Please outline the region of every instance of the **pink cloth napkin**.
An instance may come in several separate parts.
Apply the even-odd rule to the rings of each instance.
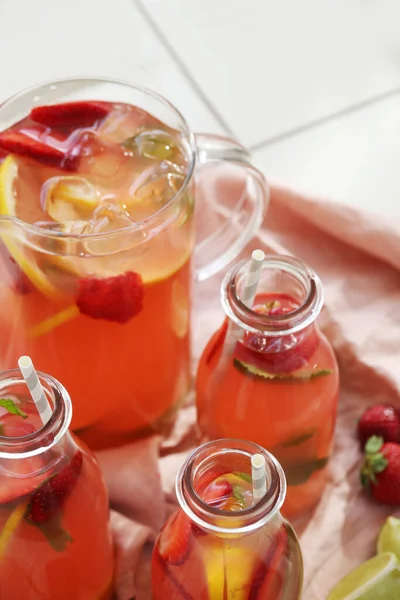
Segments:
[[[356,421],[365,407],[376,402],[388,402],[400,406],[400,374],[398,354],[400,334],[400,221],[386,221],[377,214],[368,214],[336,203],[304,197],[288,190],[272,187],[270,206],[261,230],[243,254],[247,257],[258,246],[269,252],[293,254],[305,261],[319,273],[325,288],[325,306],[320,323],[334,346],[341,368],[341,391],[330,479],[319,504],[311,514],[294,524],[299,535],[305,562],[304,599],[323,600],[332,586],[347,572],[374,553],[377,535],[386,516],[395,512],[368,500],[361,490],[358,473],[361,456],[355,435]],[[175,507],[174,482],[177,469],[188,451],[195,443],[194,427],[195,411],[192,396],[180,413],[172,433],[167,440],[158,436],[98,455],[109,488],[112,506],[111,520],[117,548],[117,600],[150,600],[150,567],[151,545],[167,514]],[[194,368],[209,337],[222,322],[223,314],[219,299],[221,274],[196,285],[194,296],[193,339]],[[243,185],[238,172],[228,169],[211,169],[202,176],[198,192],[200,197],[213,197],[214,193],[234,189]]]

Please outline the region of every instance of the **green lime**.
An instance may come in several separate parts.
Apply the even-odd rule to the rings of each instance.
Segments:
[[[329,594],[327,600],[399,600],[400,596],[400,575],[399,564],[395,555],[387,552],[378,555],[365,562],[345,576]]]
[[[386,521],[381,530],[378,540],[377,547],[377,551],[379,554],[385,552],[390,552],[396,555],[397,558],[400,562],[400,519],[390,516]]]

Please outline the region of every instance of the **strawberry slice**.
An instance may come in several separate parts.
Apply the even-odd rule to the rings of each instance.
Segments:
[[[202,500],[210,506],[215,508],[219,508],[230,498],[233,493],[233,486],[226,480],[215,480],[206,488],[202,495]]]
[[[96,319],[102,319],[116,322],[123,324],[142,311],[144,292],[143,284],[140,275],[134,272],[126,272],[125,274],[104,279],[90,278],[79,280],[79,286],[78,297],[76,303],[81,313]]]
[[[32,497],[25,516],[29,520],[36,524],[43,523],[50,520],[56,515],[71,493],[82,470],[83,460],[83,455],[81,451],[77,451],[71,461],[63,470],[47,479],[44,483],[37,488]]]
[[[243,342],[237,342],[234,352],[234,358],[244,365],[248,364],[255,368],[270,374],[287,374],[298,370],[305,366],[310,359],[314,354],[319,344],[319,339],[318,334],[314,326],[311,326],[306,329],[290,336],[272,337],[266,337],[254,334],[246,334]]]
[[[232,472],[232,466],[215,465],[205,471],[199,475],[196,475],[196,490],[199,496],[203,498],[206,489],[217,479],[222,476]]]
[[[160,537],[159,550],[160,556],[167,564],[174,565],[178,565],[183,563],[188,554],[190,546],[191,528],[191,522],[187,515],[181,510],[178,511],[167,524],[163,530]]]
[[[265,373],[274,375],[291,373],[305,366],[317,349],[319,342],[319,338],[315,325],[310,325],[305,329],[290,335],[272,336],[249,333],[245,334],[242,341],[237,343],[234,352],[234,357],[244,368],[248,365]],[[264,294],[257,297],[254,310],[258,313],[267,317],[288,316],[300,307],[297,300],[286,294]]]
[[[268,599],[275,600],[282,600],[285,584],[286,572],[284,559],[285,555],[288,551],[288,534],[284,525],[282,525],[272,542],[264,561],[262,561],[255,571],[251,586],[249,593],[248,600],[264,600]]]
[[[59,128],[68,127],[72,128],[83,127],[90,127],[104,119],[109,113],[112,106],[110,103],[97,101],[78,101],[65,103],[35,107],[31,110],[30,117],[33,121],[51,127]]]
[[[53,146],[51,146],[39,140],[29,136],[19,131],[11,130],[0,133],[0,150],[15,154],[19,156],[24,156],[32,159],[42,164],[53,167],[58,167],[68,171],[74,171],[78,168],[79,156],[73,153],[69,154]]]

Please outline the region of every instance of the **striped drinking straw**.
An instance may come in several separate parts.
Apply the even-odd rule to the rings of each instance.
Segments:
[[[18,363],[21,373],[26,383],[30,393],[38,411],[40,417],[44,425],[48,422],[52,415],[52,411],[49,403],[47,399],[43,388],[39,380],[36,370],[35,370],[31,359],[27,356],[23,356],[19,358]]]
[[[252,308],[253,304],[255,298],[260,277],[261,274],[262,264],[265,257],[265,253],[262,250],[258,249],[253,251],[249,269],[247,273],[246,280],[243,291],[241,299],[244,304],[249,308]]]
[[[265,459],[263,455],[259,454],[254,454],[251,459],[252,474],[253,496],[253,502],[254,504],[263,497],[266,493],[266,468]]]

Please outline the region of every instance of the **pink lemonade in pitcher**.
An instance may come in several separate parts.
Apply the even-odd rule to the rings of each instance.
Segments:
[[[285,483],[281,467],[269,454],[254,445],[238,440],[218,440],[197,449],[189,456],[177,477],[177,492],[180,508],[170,516],[158,537],[153,553],[152,568],[152,587],[154,600],[298,600],[301,594],[303,570],[301,553],[297,538],[289,523],[280,516],[279,509],[285,494]],[[266,462],[268,487],[265,496],[256,501],[253,495],[250,461],[251,452],[262,452]]]
[[[169,203],[183,186],[188,175],[188,151],[179,133],[140,108],[124,103],[92,100],[33,107],[31,111],[0,134],[0,214],[13,217],[0,231],[0,296],[1,300],[0,339],[0,369],[12,368],[20,354],[29,354],[37,367],[63,381],[74,399],[73,429],[93,448],[121,444],[158,426],[169,418],[185,395],[189,385],[190,256],[193,245],[193,190],[189,186],[176,203]],[[143,226],[164,208],[163,219],[169,219],[168,228],[154,227],[151,235]],[[20,228],[14,216],[35,227]]]
[[[48,423],[44,426],[22,380],[17,372],[9,371],[0,375],[0,598],[6,600],[19,600],[33,598],[46,600],[111,600],[113,593],[113,573],[114,563],[112,543],[108,523],[109,510],[106,489],[98,466],[92,454],[67,432],[71,409],[70,399],[64,388],[49,376],[41,376],[41,382],[52,401],[54,412]]]

